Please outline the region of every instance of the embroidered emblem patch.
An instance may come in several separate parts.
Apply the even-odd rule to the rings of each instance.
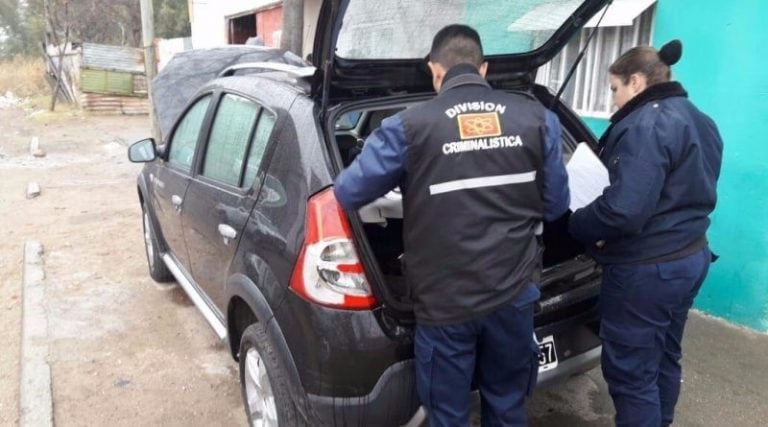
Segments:
[[[501,135],[501,128],[498,113],[492,111],[491,113],[463,114],[457,116],[458,125],[461,139],[488,137],[498,136]]]

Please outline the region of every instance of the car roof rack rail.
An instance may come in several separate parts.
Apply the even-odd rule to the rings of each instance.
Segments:
[[[297,66],[283,63],[265,62],[250,62],[238,64],[228,67],[221,72],[218,77],[226,77],[234,75],[237,71],[244,70],[253,70],[276,71],[283,72],[298,78],[305,78],[313,76],[316,70],[315,66]]]

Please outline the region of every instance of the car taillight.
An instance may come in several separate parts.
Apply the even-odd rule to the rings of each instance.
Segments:
[[[334,308],[358,310],[374,308],[377,303],[369,285],[352,239],[353,235],[346,215],[336,200],[332,186],[310,198],[307,207],[307,219],[304,244],[292,274],[290,286],[292,290],[309,301]]]

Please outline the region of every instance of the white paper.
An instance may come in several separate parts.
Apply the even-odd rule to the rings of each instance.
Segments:
[[[587,205],[601,195],[605,187],[609,186],[609,178],[608,171],[594,152],[589,147],[586,143],[582,142],[577,145],[577,147],[566,166],[569,179],[570,201],[570,210],[574,211]]]

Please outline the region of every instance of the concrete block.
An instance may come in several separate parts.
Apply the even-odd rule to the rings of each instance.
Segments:
[[[46,154],[45,151],[40,148],[40,144],[39,139],[38,137],[33,137],[30,142],[29,153],[34,157],[45,157]]]
[[[26,192],[26,197],[27,199],[31,199],[40,196],[41,192],[41,189],[39,184],[35,182],[30,182],[28,185]]]

